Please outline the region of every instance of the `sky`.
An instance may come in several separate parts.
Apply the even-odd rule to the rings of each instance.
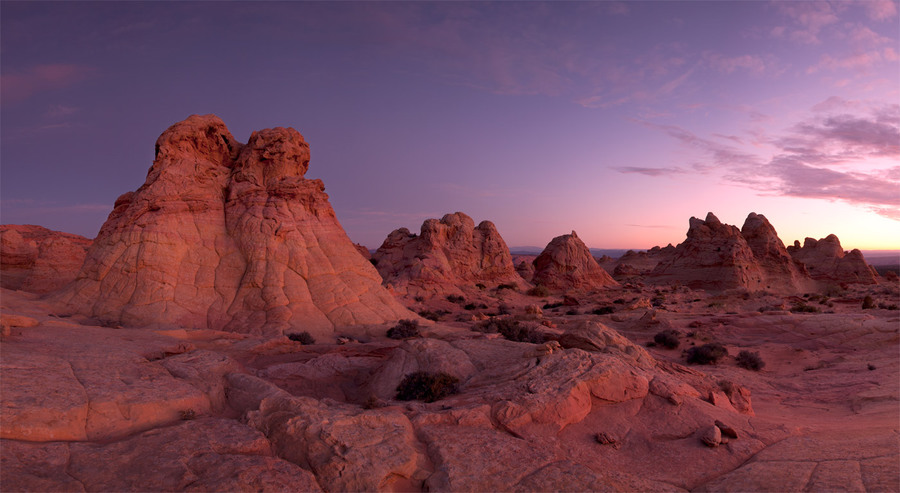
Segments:
[[[900,249],[900,6],[897,1],[487,2],[0,2],[0,223],[41,225],[94,238],[120,194],[140,187],[152,162],[155,139],[168,127],[192,114],[217,114],[241,143],[255,130],[279,126],[296,128],[311,145],[309,177],[322,179],[341,224],[352,240],[376,249],[390,231],[403,226],[416,233],[424,220],[457,211],[494,223],[509,246],[544,246],[554,237],[574,230],[590,247],[643,249],[683,241],[690,217],[714,212],[722,221],[740,227],[749,212],[766,215],[786,244],[836,233],[845,249]]]

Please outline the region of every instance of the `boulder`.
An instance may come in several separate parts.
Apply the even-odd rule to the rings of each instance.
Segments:
[[[28,225],[0,225],[0,287],[42,294],[57,290],[74,280],[82,265],[91,241],[81,236],[47,229],[40,226]]]
[[[578,237],[574,230],[571,234],[559,236],[553,239],[534,261],[534,274],[531,281],[537,285],[543,285],[552,290],[567,290],[594,289],[618,286],[618,284],[596,261],[585,244]]]
[[[406,228],[401,228],[390,233],[381,246],[372,256],[374,262],[385,283],[391,285],[400,292],[437,294],[471,288],[480,283],[488,287],[503,284],[525,285],[514,267],[509,249],[491,221],[483,221],[476,227],[472,218],[459,211],[439,219],[429,219],[424,222],[419,235],[410,233]]]
[[[377,270],[361,256],[338,223],[321,181],[303,178],[309,164],[309,146],[296,130],[282,127],[254,132],[246,145],[238,143],[216,115],[193,116],[168,128],[156,142],[156,157],[143,186],[120,197],[90,249],[76,280],[53,297],[64,314],[81,314],[107,324],[201,328],[250,333],[279,334],[301,329],[323,338],[331,337],[335,327],[357,324],[378,323],[412,317],[382,286]]]

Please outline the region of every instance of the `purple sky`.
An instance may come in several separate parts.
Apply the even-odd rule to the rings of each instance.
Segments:
[[[401,226],[417,231],[424,219],[458,211],[494,222],[509,245],[545,245],[552,237],[575,230],[590,247],[643,248],[683,241],[689,217],[715,212],[722,221],[740,226],[749,211],[766,215],[786,243],[836,233],[846,248],[900,249],[900,20],[897,1],[471,3],[13,2],[0,2],[0,222],[34,224],[94,237],[119,194],[140,187],[152,162],[155,138],[167,127],[191,114],[217,113],[240,142],[261,127],[290,126],[300,130],[312,147],[309,177],[323,179],[337,215],[352,239],[375,249],[390,231]]]

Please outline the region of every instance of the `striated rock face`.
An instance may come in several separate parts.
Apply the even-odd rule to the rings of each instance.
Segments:
[[[837,236],[832,234],[822,239],[806,238],[802,247],[798,241],[786,249],[788,254],[805,266],[811,276],[817,280],[870,284],[876,283],[878,276],[874,269],[867,264],[861,252],[856,249],[845,253]]]
[[[391,232],[372,258],[385,282],[392,285],[400,292],[412,292],[439,293],[477,284],[494,285],[505,283],[520,284],[524,282],[514,268],[509,250],[493,223],[483,220],[476,228],[473,219],[460,211],[439,219],[427,219],[422,226],[420,235],[411,234],[405,227]]]
[[[587,247],[574,232],[554,238],[534,261],[534,274],[532,280],[533,284],[540,284],[555,290],[582,289],[592,289],[619,285],[606,271],[599,266]]]
[[[250,333],[280,333],[297,328],[327,337],[336,326],[383,322],[411,316],[380,284],[378,273],[358,252],[338,223],[321,181],[303,178],[309,164],[309,147],[296,129],[276,128],[254,132],[245,146],[235,140],[218,116],[193,116],[168,128],[156,142],[156,157],[143,186],[120,197],[92,246],[77,279],[55,297],[69,313],[78,313],[109,323],[136,326],[158,325],[207,328]]]
[[[764,274],[766,289],[800,291],[812,287],[809,274],[803,264],[794,260],[788,253],[774,228],[763,215],[750,212],[740,232],[747,243]]]
[[[3,288],[20,290],[42,294],[60,289],[75,278],[84,261],[87,250],[91,244],[91,240],[78,235],[49,230],[40,226],[28,225],[0,225],[0,280],[0,284]]]

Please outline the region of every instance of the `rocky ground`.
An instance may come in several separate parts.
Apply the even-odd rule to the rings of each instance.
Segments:
[[[2,338],[2,485],[2,491],[243,490],[526,491],[595,490],[606,491],[897,491],[900,487],[900,319],[898,286],[885,283],[793,297],[735,291],[717,295],[681,287],[654,288],[631,285],[568,296],[530,296],[512,289],[473,289],[453,298],[405,299],[412,310],[439,321],[421,321],[420,336],[398,341],[384,336],[391,324],[358,326],[312,344],[211,330],[157,330],[91,326],[57,315],[38,295],[2,290],[2,317],[10,332]],[[404,376],[417,370],[445,372],[459,378],[459,393],[431,402],[396,400],[396,388]],[[490,331],[490,320],[516,320],[526,335],[537,330],[543,343],[514,342]],[[686,350],[713,342],[721,343],[730,354],[713,365],[687,364]],[[743,350],[757,352],[765,365],[759,372],[739,367],[735,357]],[[650,342],[660,331],[672,330],[680,345],[674,350]],[[868,294],[876,308],[861,309]]]

